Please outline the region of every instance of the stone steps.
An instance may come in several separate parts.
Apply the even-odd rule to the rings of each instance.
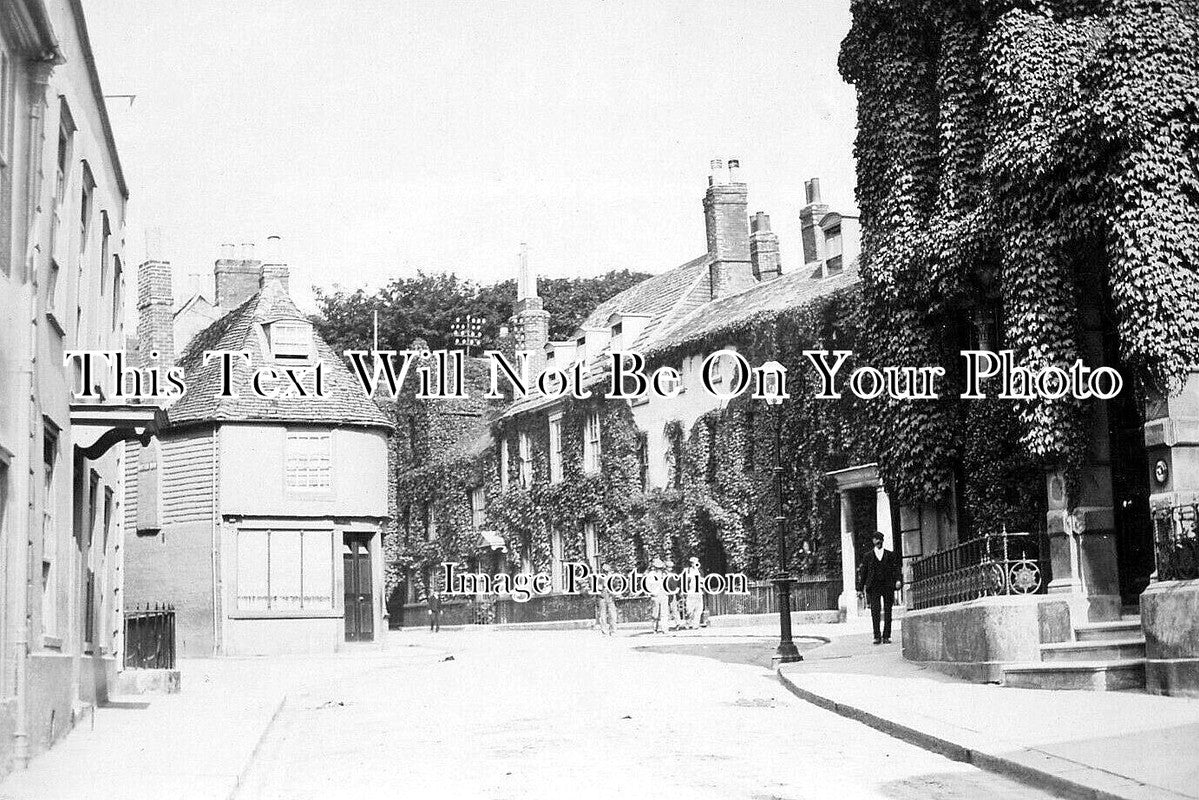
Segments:
[[[1042,663],[1064,663],[1080,661],[1089,662],[1115,660],[1143,659],[1145,655],[1145,640],[1142,636],[1137,638],[1084,640],[1069,642],[1042,644],[1040,648]]]
[[[1041,644],[1039,662],[1003,666],[1003,685],[1016,688],[1106,691],[1143,689],[1145,685],[1145,642],[1139,618],[1126,617],[1113,621],[1085,623],[1075,626],[1073,641]]]
[[[1140,618],[1134,619],[1123,619],[1114,621],[1086,623],[1075,626],[1075,636],[1078,641],[1093,641],[1109,639],[1128,639],[1140,637],[1142,632]]]
[[[1077,661],[1043,662],[1003,666],[1004,686],[1016,688],[1108,691],[1145,688],[1145,658],[1128,659],[1108,659],[1093,661]]]

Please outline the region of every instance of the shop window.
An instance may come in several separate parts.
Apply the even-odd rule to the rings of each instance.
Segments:
[[[333,581],[332,536],[330,531],[241,529],[237,534],[237,609],[244,611],[267,610],[277,611],[328,610],[333,609]]]

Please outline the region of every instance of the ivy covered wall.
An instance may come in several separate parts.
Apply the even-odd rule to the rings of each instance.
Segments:
[[[1194,0],[852,0],[853,26],[843,45],[839,67],[858,93],[857,188],[863,232],[864,328],[868,357],[877,363],[943,364],[951,383],[960,378],[959,349],[975,344],[1009,346],[1029,366],[1069,363],[1080,357],[1121,366],[1137,393],[1171,391],[1199,361],[1199,4]],[[878,412],[881,471],[888,488],[903,502],[944,499],[957,483],[975,527],[1015,521],[1044,491],[1018,475],[1060,466],[1074,477],[1086,456],[1087,430],[1094,409],[1074,400],[987,404],[947,399],[934,403],[880,402]],[[1102,333],[1115,340],[1103,353]],[[993,319],[998,334],[982,336]]]

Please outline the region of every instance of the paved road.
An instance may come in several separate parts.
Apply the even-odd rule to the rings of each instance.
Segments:
[[[1008,800],[1049,797],[1042,792],[925,751],[792,697],[760,663],[774,642],[748,634],[707,630],[701,640],[627,633],[612,640],[589,631],[513,631],[463,630],[431,635],[423,631],[392,634],[386,649],[298,665],[287,703],[263,741],[237,797],[286,800],[341,798],[475,797],[484,798],[614,797],[629,798],[958,798]]]

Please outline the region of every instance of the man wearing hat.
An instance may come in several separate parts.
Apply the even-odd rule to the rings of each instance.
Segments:
[[[702,577],[699,558],[693,556],[689,560],[689,567],[685,570],[683,579],[685,596],[686,624],[687,629],[696,629],[700,627],[703,608]]]
[[[615,601],[615,597],[610,582],[612,575],[612,568],[608,563],[604,563],[601,568],[600,592],[597,605],[598,615],[598,626],[602,634],[614,637],[618,618]]]
[[[884,533],[876,531],[872,537],[874,548],[863,557],[859,572],[858,591],[864,593],[871,610],[874,639],[874,644],[887,644],[891,642],[892,611],[894,600],[894,591],[902,586],[901,572],[898,559],[893,551],[884,548]],[[880,632],[880,616],[882,624]]]
[[[669,621],[669,630],[675,630],[682,627],[681,613],[679,606],[679,594],[676,583],[671,582],[677,588],[673,591],[668,591],[667,609]],[[664,572],[664,576],[675,574],[674,563],[673,559],[668,556],[665,560]]]
[[[646,575],[645,586],[652,599],[651,615],[654,623],[654,633],[666,633],[669,622],[668,604],[670,597],[664,585],[665,571],[665,565],[661,558],[653,560],[650,572]]]

